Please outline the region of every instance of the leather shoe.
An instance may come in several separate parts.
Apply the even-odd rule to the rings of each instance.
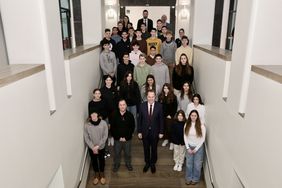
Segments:
[[[131,164],[126,164],[126,166],[128,170],[129,171],[133,171],[133,168]]]
[[[156,168],[155,165],[151,165],[151,172],[154,173],[156,172]]]
[[[117,172],[120,166],[120,164],[115,164],[113,168],[113,172]]]
[[[150,165],[148,164],[146,164],[143,169],[143,172],[146,173],[150,167]]]

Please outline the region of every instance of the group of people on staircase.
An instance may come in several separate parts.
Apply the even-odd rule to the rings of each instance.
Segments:
[[[205,108],[200,95],[196,93],[193,86],[194,72],[192,65],[193,50],[189,45],[189,40],[182,29],[178,30],[180,38],[173,40],[173,32],[168,30],[169,26],[164,15],[157,22],[157,28],[153,28],[153,22],[148,17],[148,10],[143,10],[143,17],[138,22],[135,30],[127,15],[111,30],[106,28],[104,37],[100,43],[102,49],[99,62],[104,82],[102,87],[94,89],[93,98],[88,105],[89,120],[85,126],[84,137],[87,144],[95,173],[93,184],[106,184],[104,171],[105,165],[105,159],[109,154],[109,146],[113,146],[114,155],[113,162],[113,172],[118,172],[121,162],[121,153],[124,152],[125,165],[129,172],[133,170],[131,159],[132,138],[135,134],[143,142],[145,164],[143,170],[144,174],[150,169],[153,174],[156,170],[158,141],[163,138],[162,147],[169,145],[169,150],[173,150],[174,171],[182,171],[185,159],[186,174],[185,176],[186,184],[195,184],[200,181],[201,171],[204,154],[204,144],[206,134],[205,123]]]

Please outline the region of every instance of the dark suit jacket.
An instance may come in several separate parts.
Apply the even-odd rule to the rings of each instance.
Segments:
[[[151,128],[152,134],[156,137],[158,137],[159,134],[163,134],[164,132],[164,122],[162,106],[159,102],[155,102],[151,119]],[[142,136],[143,138],[147,136],[148,135],[149,127],[149,119],[148,104],[147,102],[143,102],[140,106],[138,126],[138,133],[142,133]]]
[[[148,29],[149,34],[150,32],[153,27],[153,21],[151,19],[147,18],[148,20],[147,19],[148,25],[147,27]],[[143,24],[144,19],[142,18],[140,19],[139,19],[137,24],[137,28],[140,29],[142,22]]]

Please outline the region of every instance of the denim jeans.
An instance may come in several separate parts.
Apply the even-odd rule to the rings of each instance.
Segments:
[[[121,153],[123,149],[124,153],[124,156],[125,164],[131,164],[131,140],[125,141],[127,142],[122,142],[118,140],[115,140],[114,147],[114,165],[120,165],[121,159]]]
[[[136,105],[132,106],[127,106],[127,110],[133,114],[135,122],[135,127],[134,132],[136,132],[137,128],[137,109]]]
[[[188,181],[199,182],[200,180],[201,174],[201,170],[203,162],[204,154],[204,146],[202,145],[198,150],[197,152],[193,154],[189,154],[187,150],[186,153],[186,172],[185,177],[186,181]],[[189,147],[192,148],[193,150],[193,147]]]

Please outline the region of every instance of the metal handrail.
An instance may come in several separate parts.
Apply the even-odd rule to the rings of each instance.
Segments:
[[[210,166],[210,163],[208,151],[206,143],[204,143],[206,156],[207,163],[209,175],[210,181],[213,188],[215,188],[214,184],[214,180],[212,174]]]
[[[82,181],[84,169],[85,169],[85,165],[88,152],[88,148],[86,145],[85,148],[84,157],[82,167],[80,174],[80,178],[78,183],[77,188],[79,188]]]

